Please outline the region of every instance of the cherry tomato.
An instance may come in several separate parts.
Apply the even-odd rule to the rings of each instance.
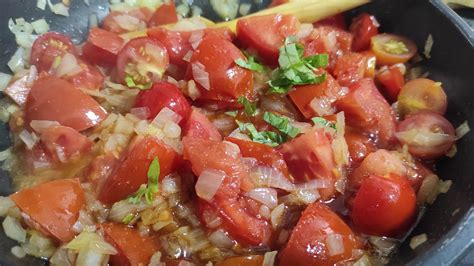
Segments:
[[[147,119],[152,119],[165,107],[169,108],[177,114],[182,118],[180,124],[183,124],[187,120],[189,115],[191,111],[191,107],[187,100],[179,89],[179,88],[172,84],[167,82],[162,81],[153,84],[152,88],[145,90],[140,91],[138,95],[135,103],[135,107],[146,107],[150,109],[150,113]]]
[[[423,78],[415,79],[408,82],[403,86],[398,97],[398,106],[399,110],[402,115],[408,115],[423,110],[436,112],[442,115],[446,112],[447,106],[447,98],[446,94],[441,86],[441,83]]]
[[[25,110],[25,120],[28,125],[33,120],[47,120],[59,122],[61,125],[70,127],[78,131],[82,131],[96,125],[106,118],[107,114],[105,110],[90,96],[77,89],[67,81],[52,77],[46,77],[40,79],[35,82],[29,94]]]
[[[355,235],[347,224],[335,213],[326,206],[318,202],[311,204],[306,208],[293,231],[287,244],[280,254],[280,265],[308,266],[309,265],[336,265],[339,263],[353,259],[352,250],[358,248],[359,244]],[[338,236],[342,239],[343,251],[338,254],[331,254],[328,245],[328,237]]]
[[[75,48],[70,38],[60,33],[54,32],[49,32],[44,34],[37,38],[33,44],[31,52],[30,60],[30,64],[34,65],[38,68],[38,72],[49,71],[56,57],[64,55],[65,53],[69,53],[76,54]]]
[[[136,230],[124,224],[112,223],[99,224],[99,226],[104,232],[105,240],[114,246],[117,250],[118,254],[110,256],[110,263],[113,265],[148,265],[153,254],[159,250],[159,246],[156,240],[149,236],[143,236]]]
[[[292,140],[281,145],[279,149],[283,156],[288,166],[290,172],[297,181],[304,182],[313,179],[319,179],[328,181],[331,185],[327,188],[319,189],[322,198],[326,199],[332,196],[335,192],[334,184],[335,182],[334,170],[336,169],[330,138],[326,134],[323,128],[314,128],[304,134],[299,136]]]
[[[233,44],[229,41],[216,36],[209,36],[203,39],[191,57],[191,63],[188,69],[187,77],[194,79],[201,93],[200,99],[227,102],[235,102],[239,96],[244,96],[248,98],[253,98],[253,75],[251,71],[243,68],[235,64],[235,60],[240,58],[243,59],[245,58],[241,51]],[[201,83],[208,83],[209,87],[204,88]],[[207,73],[201,73],[203,69]]]
[[[395,236],[401,233],[408,228],[413,221],[416,211],[416,196],[414,191],[410,184],[405,177],[392,175],[387,178],[373,175],[363,180],[360,188],[357,193],[353,202],[351,216],[354,226],[363,233],[371,235],[384,236]]]
[[[408,116],[398,126],[396,136],[399,141],[407,146],[410,153],[415,156],[425,159],[432,159],[437,158],[445,154],[449,150],[456,140],[455,130],[451,123],[442,116],[436,113],[427,111],[423,111]]]
[[[377,89],[372,79],[365,78],[359,81],[350,87],[350,92],[341,99],[337,101],[336,106],[339,111],[344,111],[347,124],[367,134],[373,134],[378,136],[378,142],[382,147],[389,144],[394,140],[395,126],[395,119],[391,107]]]
[[[125,198],[135,192],[143,184],[147,183],[148,179],[147,174],[150,164],[155,157],[158,158],[160,166],[160,180],[170,173],[178,168],[181,163],[181,158],[176,151],[160,140],[151,136],[145,137],[138,137],[125,154],[123,155],[119,164],[107,178],[101,188],[99,188],[98,199],[105,204],[111,204]]]
[[[196,108],[192,108],[189,118],[186,123],[183,127],[183,136],[186,136],[200,138],[215,140],[222,140],[222,137],[217,129],[207,117],[203,114]]]
[[[92,63],[97,64],[103,66],[115,66],[117,60],[117,56],[123,45],[124,41],[121,37],[115,34],[99,28],[94,27],[89,31],[89,35],[87,40],[82,49],[82,53],[85,59]]]
[[[367,66],[366,57],[361,54],[357,53],[346,53],[338,58],[334,69],[333,73],[337,79],[339,84],[346,87],[351,85],[364,77]]]
[[[140,8],[138,9],[133,9],[126,12],[122,12],[114,11],[110,12],[104,19],[102,24],[102,28],[108,31],[116,34],[120,34],[128,32],[133,31],[141,30],[146,28],[146,22],[150,19],[152,15],[152,11],[147,8]]]
[[[339,28],[346,31],[347,27],[344,16],[342,13],[340,13],[338,14],[334,15],[318,21],[313,23],[313,24],[315,27],[322,26],[331,26]]]
[[[64,243],[68,242],[73,239],[77,233],[72,229],[78,218],[80,210],[84,207],[85,201],[85,196],[78,179],[60,179],[51,181],[29,188],[21,190],[9,196],[21,210],[24,213],[31,219],[36,229]]]
[[[99,187],[101,182],[105,181],[112,171],[117,165],[120,161],[114,155],[110,154],[100,155],[94,158],[94,159],[87,168],[84,175],[86,181],[91,183],[95,187]]]
[[[159,81],[167,68],[169,63],[168,53],[162,44],[154,40],[147,37],[140,37],[131,40],[122,48],[118,55],[117,64],[118,77],[120,82],[126,83],[126,77],[130,77],[135,84],[146,86],[153,82]]]
[[[178,22],[178,17],[176,12],[176,8],[174,2],[166,3],[166,2],[162,4],[155,10],[155,11],[152,16],[148,21],[148,27],[170,24]]]
[[[78,88],[84,88],[90,90],[97,90],[102,88],[105,78],[101,71],[95,66],[91,65],[80,59],[78,59],[78,63],[82,70],[78,73],[74,75],[70,76],[64,79],[70,82]]]
[[[372,37],[378,34],[378,29],[379,25],[375,17],[370,15],[366,13],[362,13],[355,17],[352,22],[350,26],[350,30],[354,35],[354,39],[352,45],[352,49],[357,52],[369,49],[371,40]]]
[[[237,38],[240,44],[245,48],[251,47],[256,50],[261,59],[266,63],[273,66],[277,66],[278,64],[279,49],[284,43],[285,38],[292,35],[296,35],[299,29],[300,24],[297,18],[291,15],[270,14],[270,15],[257,16],[241,19],[239,19],[237,23]]]
[[[360,162],[369,154],[375,151],[376,147],[373,141],[367,135],[347,127],[345,132],[344,137],[348,146],[351,162],[356,163],[356,164]]]
[[[216,263],[216,266],[262,266],[263,264],[264,257],[261,255],[250,255],[246,256],[232,257],[227,258],[220,262]]]
[[[383,33],[376,35],[371,38],[371,49],[377,57],[377,63],[380,65],[391,65],[399,63],[404,63],[411,59],[417,52],[417,48],[415,44],[410,40],[404,37],[396,35]]]
[[[44,147],[51,157],[58,162],[64,163],[70,161],[78,159],[85,154],[89,152],[92,146],[92,142],[88,138],[72,128],[63,126],[53,126],[45,129],[41,131],[40,138],[42,143]]]
[[[394,102],[396,101],[401,90],[405,83],[404,77],[398,66],[394,65],[380,72],[376,75],[376,79],[383,85],[384,93],[387,97],[390,102]]]

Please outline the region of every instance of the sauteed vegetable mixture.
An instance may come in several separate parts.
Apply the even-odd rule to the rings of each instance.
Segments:
[[[19,243],[11,251],[18,257],[30,255],[48,259],[51,265],[319,265],[368,265],[386,263],[390,255],[405,238],[424,208],[449,189],[451,180],[443,181],[435,174],[435,159],[455,155],[455,141],[469,130],[466,123],[457,130],[443,116],[447,107],[447,97],[441,83],[426,78],[414,64],[422,59],[412,41],[402,36],[381,32],[376,17],[363,13],[348,22],[341,14],[311,24],[301,23],[294,16],[276,14],[239,19],[235,33],[230,28],[207,25],[198,17],[187,19],[178,18],[174,4],[163,4],[158,9],[136,8],[111,12],[99,27],[91,27],[86,42],[75,46],[69,36],[56,32],[46,32],[35,39],[24,68],[17,69],[3,92],[2,119],[9,122],[13,146],[0,154],[18,191],[7,197],[0,197],[0,215],[5,217],[2,224],[6,235]],[[427,237],[419,236],[413,247]]]

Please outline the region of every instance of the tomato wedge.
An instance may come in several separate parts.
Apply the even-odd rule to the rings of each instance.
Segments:
[[[357,53],[346,53],[337,59],[335,67],[333,71],[334,76],[337,78],[338,82],[341,86],[349,86],[353,84],[364,77],[367,66],[367,58],[361,54]]]
[[[176,12],[176,8],[174,2],[166,3],[166,2],[162,4],[155,10],[155,11],[152,16],[148,21],[147,23],[148,27],[150,27],[169,24],[178,22],[178,17]]]
[[[384,90],[383,91],[387,98],[391,102],[395,102],[397,99],[401,90],[405,83],[404,77],[398,66],[394,65],[380,72],[376,75],[376,80],[382,84]]]
[[[72,240],[77,233],[72,228],[79,216],[79,212],[83,207],[85,203],[85,195],[78,179],[59,179],[38,185],[31,188],[24,189],[9,196],[15,203],[32,221],[36,229],[41,231],[54,238],[64,243]]]
[[[222,137],[217,129],[207,117],[203,114],[196,108],[192,108],[189,118],[183,128],[183,136],[193,137],[206,139],[217,140],[222,140]]]
[[[99,28],[95,27],[89,31],[89,35],[87,40],[82,49],[82,54],[89,62],[103,66],[114,66],[117,60],[117,56],[123,45],[124,41],[121,37],[115,34]]]
[[[99,188],[98,199],[105,204],[111,204],[121,200],[132,194],[139,188],[141,184],[145,184],[148,180],[147,175],[148,169],[150,164],[155,157],[158,158],[160,166],[160,180],[170,173],[178,168],[181,163],[181,158],[176,151],[160,140],[151,136],[145,137],[137,137],[129,150],[122,156],[121,161],[104,182],[101,188]]]
[[[362,13],[355,17],[352,22],[350,26],[350,30],[354,35],[354,39],[352,45],[352,49],[357,52],[369,49],[371,40],[372,37],[378,34],[378,29],[379,25],[375,17],[370,15],[366,13]]]
[[[370,137],[365,134],[359,132],[348,127],[346,127],[344,137],[348,146],[351,162],[356,164],[360,162],[369,154],[373,152],[377,149],[373,141]]]
[[[431,111],[442,115],[446,112],[447,106],[447,96],[440,83],[429,79],[419,78],[407,82],[402,88],[398,96],[398,106],[399,110],[402,115],[407,115],[422,111]]]
[[[56,121],[64,126],[68,126],[78,131],[84,130],[96,125],[106,118],[107,114],[105,110],[90,96],[77,89],[67,81],[52,77],[46,77],[40,79],[35,82],[29,94],[25,110],[25,119],[28,125],[33,120],[45,120]]]
[[[45,71],[49,71],[54,61],[57,56],[62,56],[67,53],[76,54],[75,48],[70,38],[60,33],[54,32],[49,32],[42,35],[38,38],[34,42],[32,47],[30,59],[30,64],[37,67],[39,72]]]
[[[51,157],[58,162],[63,163],[81,158],[81,156],[89,152],[92,146],[92,142],[88,138],[72,128],[63,126],[52,126],[54,127],[49,127],[43,130],[40,135],[41,142],[48,153]]]
[[[105,78],[101,71],[94,65],[87,63],[81,59],[77,59],[78,63],[81,68],[80,72],[76,74],[66,78],[65,79],[70,82],[78,88],[84,88],[90,90],[97,90],[102,88]]]
[[[377,57],[377,64],[382,65],[391,65],[399,63],[404,63],[411,59],[417,52],[417,48],[415,44],[410,40],[404,37],[392,34],[384,34],[386,33],[376,35],[371,38],[371,49]]]

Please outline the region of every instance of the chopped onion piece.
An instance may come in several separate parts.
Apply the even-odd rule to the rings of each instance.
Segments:
[[[25,257],[26,256],[26,252],[25,251],[22,247],[18,246],[15,246],[11,248],[11,253],[18,258],[20,258],[20,259]]]
[[[300,28],[297,34],[297,37],[300,39],[302,39],[310,35],[313,29],[313,25],[310,23],[304,23],[300,25]]]
[[[8,197],[0,196],[0,217],[6,216],[10,208],[14,207],[15,205],[15,203]]]
[[[418,191],[417,196],[417,203],[422,204],[426,203],[431,204],[435,201],[436,197],[438,194],[438,188],[439,178],[436,174],[432,174],[425,177]]]
[[[96,13],[93,13],[89,15],[89,28],[98,27],[99,23],[98,17]]]
[[[241,160],[247,167],[248,165],[248,168],[252,168],[256,166],[258,164],[258,160],[256,158],[250,157],[242,157]]]
[[[202,40],[204,35],[204,30],[196,30],[198,31],[193,31],[190,36],[188,40],[194,50],[198,47]]]
[[[34,30],[37,34],[41,34],[45,33],[49,31],[49,25],[46,21],[45,19],[40,19],[31,23],[31,26],[32,24]]]
[[[196,62],[191,64],[193,77],[196,82],[201,85],[204,89],[209,90],[210,90],[210,83],[209,74],[210,73],[206,72],[204,65],[198,62]]]
[[[237,157],[240,153],[240,149],[238,145],[232,142],[228,141],[223,141],[223,142],[225,145],[225,153],[229,155],[234,158],[238,158]]]
[[[463,137],[465,135],[470,132],[470,128],[468,124],[468,121],[464,121],[460,126],[456,128],[456,135],[457,139],[459,139]]]
[[[57,121],[41,120],[32,120],[30,123],[31,128],[35,131],[39,133],[41,133],[44,129],[55,126],[60,126],[60,125]]]
[[[251,141],[251,140],[247,134],[245,134],[241,133],[240,129],[238,128],[237,128],[229,134],[229,137],[231,137],[244,140]]]
[[[231,239],[229,237],[222,229],[218,229],[220,230],[215,231],[209,235],[209,241],[216,246],[220,248],[230,249],[231,248],[234,246],[234,241]]]
[[[311,180],[304,183],[302,183],[295,185],[295,190],[310,190],[314,189],[327,188],[331,187],[331,183],[329,180],[315,179],[316,180]]]
[[[25,53],[25,52],[24,48],[20,47],[18,47],[18,48],[7,64],[11,71],[15,73],[21,69],[23,69],[25,65],[25,60],[23,57]]]
[[[443,194],[448,192],[452,184],[452,180],[444,180],[446,181],[440,180],[438,184],[438,189],[439,193],[443,193]]]
[[[422,244],[428,240],[427,237],[428,236],[424,233],[419,235],[413,236],[410,240],[410,241],[409,245],[411,249],[415,249]]]
[[[264,255],[264,259],[262,265],[263,266],[274,266],[275,264],[275,262],[278,251],[273,251],[269,252],[266,252]]]
[[[315,190],[296,190],[296,195],[300,201],[304,203],[305,204],[310,204],[314,202],[319,199],[320,195],[318,191],[319,190],[313,189]]]
[[[0,91],[2,91],[2,93],[9,84],[12,78],[12,75],[0,72]]]
[[[401,141],[407,144],[421,145],[428,146],[436,146],[453,140],[452,136],[448,134],[439,133],[435,133],[430,131],[417,129],[411,129],[411,130],[399,132],[395,133],[395,136]]]
[[[130,111],[131,114],[142,120],[146,120],[150,114],[150,109],[147,107],[134,107],[136,108],[132,108]]]
[[[114,255],[118,253],[116,249],[111,245],[104,240],[98,233],[84,231],[68,243],[66,244],[65,248],[73,250],[79,252],[90,249],[93,249],[99,253],[102,254]]]
[[[190,62],[191,60],[191,56],[192,58],[193,53],[190,49],[183,57],[183,60],[187,62]]]
[[[291,191],[294,189],[294,185],[280,172],[272,167],[262,166],[258,166],[254,169],[252,169],[251,174],[253,178],[254,183],[258,186],[264,186],[282,189],[287,191]]]
[[[284,217],[285,209],[285,204],[282,203],[272,210],[270,217],[271,224],[273,228],[274,229],[275,229],[279,228],[282,223]]]
[[[322,116],[331,115],[335,113],[335,108],[332,107],[332,100],[328,97],[323,97],[325,96],[321,97],[316,97],[312,100],[311,101],[309,105],[312,110],[319,116]]]
[[[61,59],[61,61],[59,65],[55,70],[55,76],[60,78],[64,76],[72,76],[81,72],[82,70],[81,66],[78,63],[76,58],[73,54],[69,53],[66,53]]]
[[[334,233],[333,233],[331,234],[330,234],[326,237],[325,242],[328,249],[328,252],[329,256],[333,256],[341,254],[345,252],[344,245],[342,235]]]
[[[65,5],[62,3],[53,4],[51,1],[52,0],[48,0],[48,5],[52,12],[55,14],[68,17],[69,15],[69,8]]]
[[[252,4],[246,3],[242,3],[239,8],[239,14],[242,16],[246,16],[250,11],[252,6],[250,5]]]
[[[169,121],[173,122],[177,124],[182,120],[182,117],[178,114],[176,113],[172,110],[167,107],[164,107],[157,115],[153,120],[151,123],[159,128],[163,128],[165,124]]]
[[[212,199],[218,190],[226,175],[223,171],[205,169],[200,175],[196,183],[195,187],[196,193],[199,197],[208,201]]]
[[[239,6],[239,0],[228,0],[224,1],[220,0],[210,0],[210,4],[213,9],[222,19],[227,20],[228,20],[236,18],[238,12]]]
[[[426,58],[429,59],[431,58],[431,51],[434,43],[433,38],[431,34],[429,34],[427,38],[424,46],[424,50],[423,53]]]
[[[36,7],[42,10],[45,10],[46,6],[46,0],[37,0],[37,2]]]
[[[278,203],[277,192],[275,189],[269,188],[257,188],[252,190],[245,193],[247,196],[267,206],[271,209],[275,208],[276,207]]]
[[[179,20],[173,27],[172,30],[177,31],[186,31],[201,30],[206,28],[206,26],[202,20],[198,17],[190,17],[192,18]]]
[[[3,229],[7,237],[17,241],[17,242],[24,243],[26,240],[26,236],[27,234],[25,229],[23,228],[18,220],[10,216],[7,216],[3,221],[2,223]]]
[[[22,130],[19,135],[19,138],[25,143],[26,147],[30,150],[34,147],[39,140],[39,138],[33,133],[31,133],[26,130]]]

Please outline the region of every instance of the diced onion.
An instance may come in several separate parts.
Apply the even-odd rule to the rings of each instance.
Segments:
[[[277,192],[275,189],[269,188],[257,188],[252,190],[245,193],[247,196],[267,206],[272,209],[276,207],[278,203]]]
[[[136,107],[129,110],[131,111],[129,112],[138,118],[142,120],[146,120],[150,114],[150,109],[147,107]]]
[[[52,0],[48,0],[48,5],[52,12],[55,14],[68,17],[69,15],[69,8],[65,5],[62,3],[53,4],[51,1]]]
[[[387,256],[391,254],[396,248],[398,243],[398,240],[390,238],[384,237],[371,236],[369,239],[370,244],[378,251],[382,254],[381,255]]]
[[[247,134],[245,134],[241,133],[240,129],[238,128],[236,128],[236,129],[232,131],[229,135],[229,137],[231,137],[244,140],[251,141],[251,140]]]
[[[275,262],[278,251],[273,251],[269,252],[266,252],[264,255],[264,259],[262,265],[263,266],[274,266],[276,265]]]
[[[310,204],[314,202],[319,199],[320,196],[318,190],[314,189],[315,190],[296,190],[296,195],[299,200],[305,204]]]
[[[114,255],[117,254],[117,250],[111,245],[104,240],[98,233],[84,231],[68,243],[66,244],[65,248],[80,252],[85,249],[93,249],[97,251],[102,254]]]
[[[30,67],[26,81],[26,85],[29,87],[31,87],[36,80],[38,75],[38,71],[35,65],[31,65]]]
[[[145,27],[145,26],[141,20],[136,17],[132,16],[128,14],[122,14],[114,17],[114,19],[120,27],[128,31],[135,31]]]
[[[209,235],[209,241],[216,246],[220,248],[230,249],[231,248],[234,246],[234,241],[231,239],[229,237],[222,229],[218,229],[220,230],[215,231]]]
[[[206,72],[204,65],[198,62],[196,62],[191,64],[193,76],[193,79],[205,89],[208,90],[210,90],[210,83],[209,74],[210,73]]]
[[[339,49],[339,46],[337,42],[337,38],[336,33],[335,31],[331,31],[330,33],[326,35],[323,39],[323,44],[324,42],[325,47],[328,51],[335,52]]]
[[[34,147],[39,140],[39,138],[33,133],[31,133],[26,130],[22,130],[19,135],[19,138],[25,143],[26,147],[30,150]]]
[[[60,125],[57,121],[41,120],[32,120],[30,123],[31,128],[35,131],[39,133],[40,133],[45,129],[55,126],[60,126]]]
[[[330,181],[326,180],[318,179],[314,179],[316,180],[311,180],[304,183],[302,183],[295,185],[295,189],[298,190],[308,190],[324,188],[328,188],[332,185]]]
[[[89,28],[91,28],[98,27],[99,23],[98,17],[96,13],[93,13],[89,15]]]
[[[188,19],[183,19],[178,21],[173,27],[172,30],[177,31],[188,31],[201,30],[206,28],[206,26],[203,22],[199,17],[192,17]]]
[[[73,54],[69,53],[66,53],[62,58],[60,63],[58,67],[55,69],[55,73],[56,77],[71,76],[77,74],[82,71],[81,67],[78,63],[76,58]]]
[[[9,84],[12,78],[12,75],[0,72],[0,91],[4,91],[5,89]]]
[[[195,187],[196,193],[200,198],[210,201],[214,196],[218,190],[226,175],[223,171],[205,169],[200,175],[196,183]]]
[[[264,186],[282,189],[287,191],[291,191],[294,189],[294,185],[280,172],[272,167],[262,166],[258,166],[254,169],[252,169],[251,174],[257,186]]]
[[[163,133],[164,133],[166,137],[171,138],[179,138],[181,134],[181,127],[177,124],[171,121],[167,121],[169,122],[166,122],[163,129]]]
[[[447,181],[440,180],[438,184],[438,189],[439,193],[443,193],[443,194],[448,192],[452,184],[452,180],[445,180]]]
[[[203,11],[202,10],[199,6],[194,5],[192,6],[191,7],[191,12],[193,17],[197,17],[201,16]]]
[[[220,0],[210,0],[210,4],[213,9],[222,19],[227,20],[236,18],[239,7],[239,0],[228,0],[224,1]]]
[[[183,60],[187,62],[190,62],[191,60],[191,56],[192,58],[193,53],[190,49],[183,57]]]
[[[36,7],[42,10],[45,10],[46,6],[46,0],[37,0],[37,2]]]
[[[162,191],[167,194],[172,194],[181,191],[181,181],[179,178],[179,177],[168,176],[164,178],[162,182]]]
[[[242,3],[239,8],[239,14],[243,16],[246,16],[250,11],[252,6],[250,5],[252,4],[246,3]]]
[[[181,121],[182,117],[178,114],[176,113],[172,110],[167,107],[164,107],[157,115],[153,120],[151,123],[159,128],[163,128],[165,124],[169,121],[173,122],[177,124]]]
[[[373,265],[370,260],[368,256],[368,255],[365,254],[352,265],[354,266],[371,266]]]
[[[419,235],[413,236],[410,240],[410,241],[409,245],[411,249],[415,249],[422,244],[428,240],[427,237],[428,236],[424,233]]]
[[[398,139],[404,143],[409,144],[428,146],[436,146],[453,140],[452,136],[448,134],[439,133],[435,133],[427,130],[412,129],[407,131],[397,132],[395,135]]]
[[[245,165],[249,167],[247,168],[252,168],[256,166],[258,164],[258,160],[256,158],[250,157],[242,157],[241,160],[244,164]]]
[[[260,214],[263,218],[267,219],[271,218],[271,212],[270,208],[265,205],[261,205],[260,209],[259,210],[259,216]]]
[[[22,247],[18,246],[15,246],[11,248],[11,253],[18,258],[20,258],[20,259],[25,257],[26,256],[26,252],[25,251]]]
[[[34,30],[37,34],[41,34],[45,33],[49,31],[49,25],[46,21],[45,19],[40,19],[31,23],[31,26],[32,24]]]
[[[26,239],[26,230],[23,228],[18,220],[10,216],[7,216],[3,221],[2,223],[3,229],[7,237],[8,237],[21,243],[25,243]]]
[[[289,124],[294,127],[298,129],[299,131],[299,133],[303,134],[307,132],[312,128],[311,124],[304,122],[294,121],[290,121]]]
[[[439,178],[436,174],[432,174],[425,177],[418,191],[417,196],[417,202],[420,204],[428,203],[431,204],[435,201],[436,197],[438,194],[438,186]]]
[[[345,249],[344,248],[343,238],[342,235],[334,233],[333,233],[331,234],[330,234],[326,237],[325,242],[328,249],[328,252],[329,256],[333,256],[338,255],[344,253]]]
[[[274,229],[275,229],[279,228],[283,221],[285,210],[285,204],[282,203],[272,210],[270,218],[271,224],[273,228]]]
[[[335,114],[335,110],[332,106],[332,100],[328,97],[323,97],[316,97],[312,99],[309,105],[312,110],[319,116],[323,116]]]
[[[0,217],[6,216],[10,208],[14,207],[15,205],[15,203],[8,197],[0,196]]]
[[[456,128],[456,135],[457,139],[459,139],[463,137],[465,135],[470,132],[470,128],[467,121],[464,121],[460,126]]]
[[[190,36],[188,40],[194,50],[198,47],[202,40],[204,35],[204,30],[196,30],[198,31],[193,31]]]
[[[228,156],[229,155],[234,158],[238,158],[237,157],[240,153],[240,149],[238,145],[232,142],[228,141],[223,141],[223,144],[225,144],[225,152]]]
[[[15,73],[21,69],[23,69],[25,65],[25,60],[23,57],[25,53],[25,52],[24,48],[20,47],[19,47],[11,58],[7,64],[11,71]]]
[[[300,39],[302,39],[310,35],[313,29],[313,25],[310,23],[304,23],[300,25],[300,28],[297,34],[297,37]]]
[[[188,5],[186,4],[178,4],[180,5],[176,6],[176,13],[180,15],[182,17],[186,17],[190,11],[190,9]]]
[[[429,59],[431,58],[431,52],[434,42],[433,43],[433,38],[431,34],[429,34],[426,40],[424,47],[424,49],[423,53],[426,58]]]
[[[201,93],[197,87],[194,80],[189,80],[187,84],[188,96],[193,100],[195,100],[201,96]]]

